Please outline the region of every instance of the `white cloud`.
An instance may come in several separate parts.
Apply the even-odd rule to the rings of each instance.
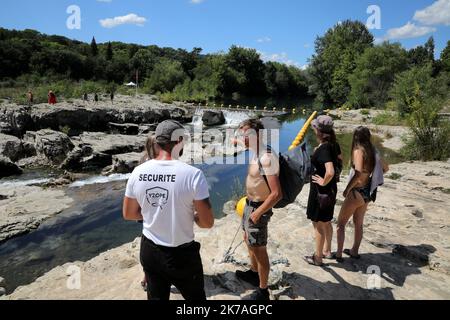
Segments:
[[[257,42],[260,43],[264,43],[271,42],[272,39],[269,37],[265,37],[258,39]]]
[[[437,0],[436,2],[422,10],[415,11],[414,20],[419,22],[425,25],[438,25],[442,24],[450,26],[450,0]]]
[[[205,1],[206,0],[190,0],[190,3],[195,4],[199,4]]]
[[[120,25],[129,24],[140,26],[143,26],[147,19],[143,17],[139,17],[139,16],[133,13],[124,16],[120,16],[112,18],[103,19],[99,21],[102,27],[107,28],[112,28],[116,27]]]
[[[420,37],[434,32],[436,31],[436,28],[431,27],[427,26],[418,26],[414,23],[408,22],[407,24],[401,27],[397,28],[389,29],[383,40],[394,40],[414,38]]]
[[[374,40],[374,44],[378,45],[379,44],[383,43],[385,40],[386,39],[382,38],[376,37]]]
[[[293,60],[288,57],[287,53],[284,52],[280,53],[268,54],[264,52],[259,51],[257,52],[261,55],[261,59],[266,62],[269,61],[283,63],[290,66],[294,66],[298,68],[302,68],[305,66],[303,66],[299,63]]]
[[[310,48],[311,46],[311,44],[309,43],[305,43],[303,47],[306,48]]]

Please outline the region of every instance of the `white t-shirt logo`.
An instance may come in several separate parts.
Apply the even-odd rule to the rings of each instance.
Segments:
[[[158,207],[162,208],[168,201],[169,191],[166,189],[158,187],[157,187],[146,190],[146,198],[149,204],[153,207]]]

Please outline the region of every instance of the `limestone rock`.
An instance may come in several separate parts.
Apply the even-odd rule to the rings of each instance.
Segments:
[[[225,124],[225,119],[224,115],[222,111],[217,111],[206,110],[203,114],[202,120],[204,125],[209,126],[221,125]]]
[[[11,161],[10,159],[0,155],[0,178],[16,175],[22,174],[23,170]]]
[[[62,163],[66,159],[67,155],[74,147],[74,145],[70,139],[66,134],[48,129],[44,129],[36,132],[36,139],[35,143],[36,149],[38,155],[46,158],[51,164],[58,165]]]

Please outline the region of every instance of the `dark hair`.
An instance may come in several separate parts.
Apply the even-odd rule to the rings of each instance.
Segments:
[[[258,119],[249,119],[242,122],[241,123],[239,127],[241,129],[248,126],[251,129],[255,130],[257,134],[260,130],[264,130],[265,129],[263,123]]]
[[[368,171],[372,171],[375,166],[375,149],[372,143],[370,130],[366,127],[360,126],[354,130],[351,153],[351,165],[353,165],[353,153],[356,148],[361,148],[363,152],[364,162],[370,170]]]
[[[317,136],[321,142],[328,142],[332,144],[336,144],[337,142],[336,134],[333,128],[331,131],[327,132],[326,133],[321,131],[320,129],[316,129],[317,131]]]

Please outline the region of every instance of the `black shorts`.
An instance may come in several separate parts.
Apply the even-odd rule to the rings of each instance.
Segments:
[[[200,253],[200,243],[194,242],[174,248],[165,247],[157,245],[143,235],[141,242],[140,258],[148,283],[148,288],[147,292],[149,300],[169,300],[171,286],[174,285],[180,292],[186,301],[201,301],[206,300],[206,296],[204,288],[204,279],[203,268]]]
[[[244,213],[242,221],[242,226],[246,236],[247,245],[251,247],[262,247],[267,246],[268,236],[268,224],[273,214],[271,210],[262,215],[260,219],[257,224],[253,223],[253,222],[250,218],[251,214],[257,209],[260,204],[253,204],[247,203],[244,209]]]

